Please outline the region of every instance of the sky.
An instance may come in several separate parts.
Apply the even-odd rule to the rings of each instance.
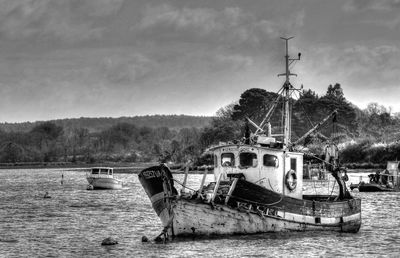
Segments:
[[[375,102],[400,113],[400,0],[267,0],[51,0],[0,0],[0,122],[20,122],[85,117],[114,117],[161,114],[178,114],[205,116],[215,115],[218,109],[238,100],[243,92],[250,88],[261,88],[276,93],[283,84],[283,78],[276,75],[284,72],[284,41],[279,37],[295,37],[289,41],[289,54],[294,57],[301,51],[301,61],[295,62],[290,72],[298,74],[291,79],[294,86],[313,90],[320,96],[325,94],[329,85],[339,83],[342,87],[345,98],[363,110],[370,103]]]

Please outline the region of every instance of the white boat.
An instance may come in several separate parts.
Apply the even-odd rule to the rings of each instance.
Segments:
[[[173,184],[177,183],[168,167],[163,164],[145,169],[139,174],[139,179],[164,227],[160,236],[181,236],[243,234],[290,231],[325,231],[358,232],[361,225],[361,200],[351,196],[341,175],[343,171],[339,166],[335,157],[326,156],[327,169],[336,180],[340,190],[334,195],[309,195],[303,194],[303,153],[292,150],[295,143],[290,141],[290,114],[289,99],[293,87],[289,81],[290,72],[289,65],[293,60],[299,60],[301,55],[296,59],[289,58],[288,51],[288,39],[286,39],[286,74],[286,80],[280,92],[280,97],[284,102],[284,125],[283,140],[278,142],[268,125],[270,112],[260,125],[253,124],[257,129],[253,135],[241,142],[222,144],[212,147],[208,151],[214,156],[214,181],[204,186],[206,172],[203,177],[198,190],[186,190],[187,172],[182,183],[183,187],[179,193]],[[264,130],[265,124],[268,129]]]
[[[91,168],[90,172],[87,173],[86,177],[89,184],[87,188],[88,190],[105,189],[122,189],[123,187],[123,183],[122,181],[115,178],[114,177],[113,168],[107,167],[93,167],[95,168]]]

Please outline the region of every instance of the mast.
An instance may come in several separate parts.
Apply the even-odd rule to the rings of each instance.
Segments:
[[[285,147],[289,146],[291,135],[291,121],[290,102],[289,104],[290,98],[290,90],[294,88],[293,87],[290,83],[290,76],[297,76],[297,74],[292,74],[289,69],[290,65],[295,61],[300,60],[301,53],[299,53],[297,58],[290,58],[288,52],[288,41],[295,37],[291,37],[287,38],[281,37],[281,39],[285,40],[285,47],[286,51],[285,58],[285,73],[277,75],[280,76],[285,76],[286,78],[283,87],[284,110],[284,127],[283,136],[284,134],[283,142]]]

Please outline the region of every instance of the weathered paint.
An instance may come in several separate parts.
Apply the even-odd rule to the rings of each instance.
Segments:
[[[302,188],[303,184],[301,180],[303,176],[303,153],[283,151],[282,149],[277,149],[266,147],[238,144],[237,144],[235,145],[220,146],[213,148],[215,162],[214,167],[214,177],[215,182],[221,173],[222,175],[222,179],[227,179],[227,175],[231,174],[240,173],[244,175],[247,181],[255,183],[273,191],[279,193],[296,198],[302,199]],[[257,154],[257,165],[253,167],[239,167],[240,162],[239,157],[242,152],[249,152]],[[285,177],[287,172],[292,169],[295,171],[297,176],[297,186],[292,190],[288,189],[285,184]],[[233,153],[235,157],[234,165],[226,167],[222,165],[221,153]],[[267,154],[276,156],[278,165],[277,167],[269,167],[263,165],[263,156]],[[291,159],[296,159],[296,168],[291,168]]]
[[[173,203],[173,230],[175,236],[186,235],[243,234],[261,233],[268,232],[297,231],[322,231],[327,230],[331,231],[352,232],[357,232],[361,224],[361,213],[352,214],[348,216],[332,218],[321,218],[319,223],[316,222],[316,217],[285,212],[278,212],[275,216],[271,215],[263,215],[250,211],[241,211],[222,205],[201,204],[196,202],[180,199]],[[172,236],[172,227],[169,232]]]
[[[219,181],[215,183],[211,183],[200,192],[179,194],[174,190],[172,176],[168,172],[168,168],[163,166],[149,168],[143,171],[155,171],[159,169],[162,173],[156,177],[146,177],[144,173],[139,173],[139,179],[150,199],[153,207],[163,224],[164,230],[172,236],[200,234],[200,235],[241,234],[288,231],[297,231],[320,230],[348,232],[357,232],[361,224],[361,199],[336,200],[337,196],[319,195],[304,195],[302,199],[298,199],[275,192],[253,183],[236,178],[232,181]]]

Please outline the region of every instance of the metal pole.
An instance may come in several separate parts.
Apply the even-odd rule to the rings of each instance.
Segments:
[[[232,193],[233,193],[234,190],[239,179],[240,178],[235,178],[231,186],[225,199],[225,205],[227,205]]]
[[[205,167],[205,172],[204,170],[203,176],[200,187],[199,192],[200,195],[202,191],[204,186],[205,181],[208,171],[207,167]]]
[[[189,169],[189,167],[190,163],[187,163],[185,169],[184,179],[183,180],[181,192],[182,194],[185,191],[187,180]]]
[[[222,173],[220,173],[218,177],[218,179],[215,185],[213,193],[211,200],[211,202],[214,202],[214,200],[217,194],[220,183],[222,177]]]

